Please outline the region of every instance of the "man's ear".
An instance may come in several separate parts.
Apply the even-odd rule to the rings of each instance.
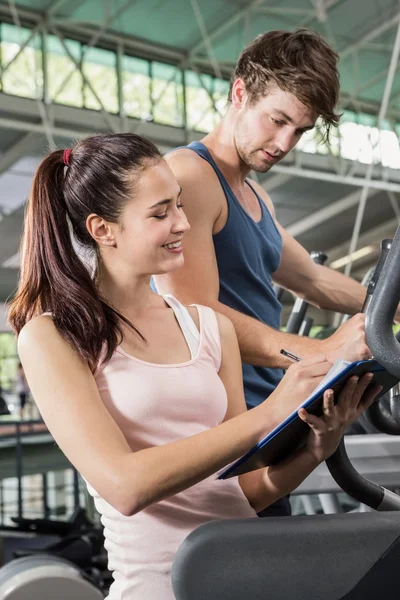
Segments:
[[[239,78],[234,81],[232,88],[231,99],[231,104],[239,111],[245,104],[247,100],[248,95],[246,89],[243,79]]]

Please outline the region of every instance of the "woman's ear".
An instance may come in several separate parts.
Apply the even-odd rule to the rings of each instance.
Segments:
[[[116,224],[107,222],[102,218],[95,214],[92,214],[87,217],[86,224],[87,229],[89,233],[98,245],[103,246],[116,246],[116,241],[114,229]]]

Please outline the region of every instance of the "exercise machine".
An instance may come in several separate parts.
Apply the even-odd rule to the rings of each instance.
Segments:
[[[174,559],[172,574],[173,589],[177,600],[231,600],[277,598],[289,600],[372,600],[384,592],[386,600],[398,600],[400,585],[400,496],[362,477],[351,464],[342,440],[337,452],[326,462],[330,472],[341,488],[358,500],[376,510],[376,512],[255,519],[216,521],[202,526],[190,534],[180,547]],[[400,299],[400,231],[399,227],[367,308],[366,331],[368,343],[376,359],[391,373],[400,378],[400,345],[393,333],[392,326],[393,318]]]

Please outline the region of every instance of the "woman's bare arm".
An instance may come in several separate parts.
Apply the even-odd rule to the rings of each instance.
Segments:
[[[29,322],[20,333],[18,345],[20,356],[30,388],[44,420],[55,440],[70,461],[104,499],[124,514],[134,514],[153,503],[175,494],[209,476],[240,456],[256,443],[264,433],[268,422],[269,428],[275,424],[272,407],[262,420],[257,412],[247,413],[218,427],[170,444],[132,452],[121,431],[103,404],[93,376],[88,367],[57,331],[50,316],[41,316]]]

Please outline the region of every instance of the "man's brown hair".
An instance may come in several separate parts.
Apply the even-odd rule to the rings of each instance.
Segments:
[[[228,101],[231,102],[232,84],[239,78],[243,80],[251,103],[255,103],[262,96],[267,95],[271,88],[275,86],[284,91],[292,94],[301,102],[313,110],[321,117],[326,129],[326,139],[329,139],[330,128],[338,124],[340,117],[335,111],[339,96],[339,75],[337,67],[338,55],[317,32],[303,28],[292,31],[276,30],[267,32],[259,36],[241,53],[231,79]]]

